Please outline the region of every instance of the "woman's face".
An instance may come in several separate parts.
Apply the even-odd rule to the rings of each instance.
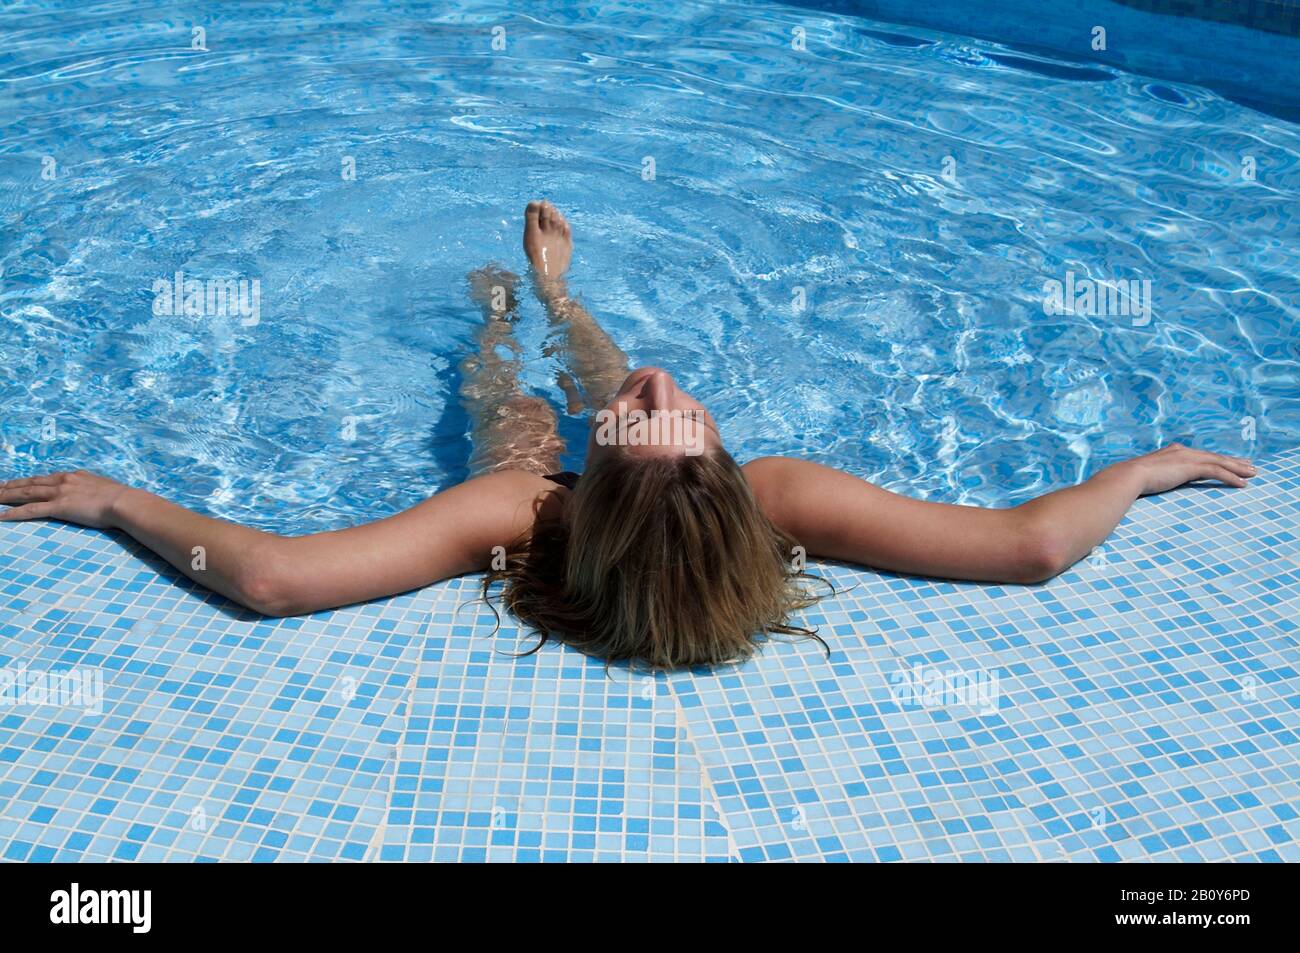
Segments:
[[[703,405],[677,386],[671,375],[658,367],[643,367],[632,371],[608,406],[596,415],[588,442],[587,465],[592,464],[612,446],[623,445],[628,452],[640,454],[696,454],[723,446],[716,423]]]

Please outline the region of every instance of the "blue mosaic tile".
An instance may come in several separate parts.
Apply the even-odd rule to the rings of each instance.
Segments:
[[[1300,860],[1300,450],[1269,459],[1247,493],[1195,487],[1139,502],[1103,548],[1045,586],[1013,587],[908,579],[837,565],[816,566],[842,591],[806,611],[831,646],[776,640],[744,665],[649,677],[551,645],[521,657],[535,643],[507,617],[498,633],[471,576],[374,604],[299,619],[261,620],[167,573],[135,544],[103,533],[44,523],[0,526],[0,662],[8,672],[80,671],[101,679],[100,701],[0,707],[0,856],[7,860],[774,861]]]

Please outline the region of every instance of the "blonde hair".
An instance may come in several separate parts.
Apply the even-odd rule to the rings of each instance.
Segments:
[[[532,530],[508,546],[503,567],[489,572],[482,583],[484,600],[495,582],[504,583],[503,604],[522,622],[536,629],[543,644],[553,638],[606,661],[628,661],[666,670],[748,659],[768,633],[820,639],[814,630],[789,624],[789,614],[806,608],[828,593],[813,594],[798,580],[813,579],[835,592],[827,581],[792,567],[796,540],[770,522],[759,506],[743,473],[729,454],[718,448],[699,455],[638,456],[614,447],[585,472],[566,501],[561,518],[538,519]]]

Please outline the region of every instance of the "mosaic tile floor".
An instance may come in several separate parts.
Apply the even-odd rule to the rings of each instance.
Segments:
[[[371,605],[294,620],[258,620],[166,573],[151,556],[106,533],[38,523],[0,525],[0,662],[11,679],[70,669],[102,680],[101,695],[16,706],[14,685],[0,706],[0,856],[10,861],[73,860],[706,860],[1300,860],[1300,450],[1270,459],[1249,491],[1193,488],[1141,501],[1105,547],[1063,576],[1039,588],[949,584],[822,567],[845,592],[808,612],[834,649],[829,660],[814,643],[772,643],[757,660],[720,672],[648,677],[605,668],[557,645],[517,660],[520,632],[509,623],[491,640],[492,613],[473,602],[473,577]]]

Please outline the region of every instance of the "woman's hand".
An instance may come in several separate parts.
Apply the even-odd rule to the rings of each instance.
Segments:
[[[43,518],[52,518],[93,528],[106,528],[112,526],[114,504],[129,488],[113,480],[81,470],[0,482],[0,503],[13,507],[0,513],[0,522]]]
[[[1172,443],[1155,452],[1123,462],[1117,467],[1130,469],[1136,474],[1141,495],[1158,494],[1194,481],[1216,480],[1234,487],[1245,487],[1248,480],[1257,474],[1257,468],[1247,460],[1189,448],[1179,443]]]

